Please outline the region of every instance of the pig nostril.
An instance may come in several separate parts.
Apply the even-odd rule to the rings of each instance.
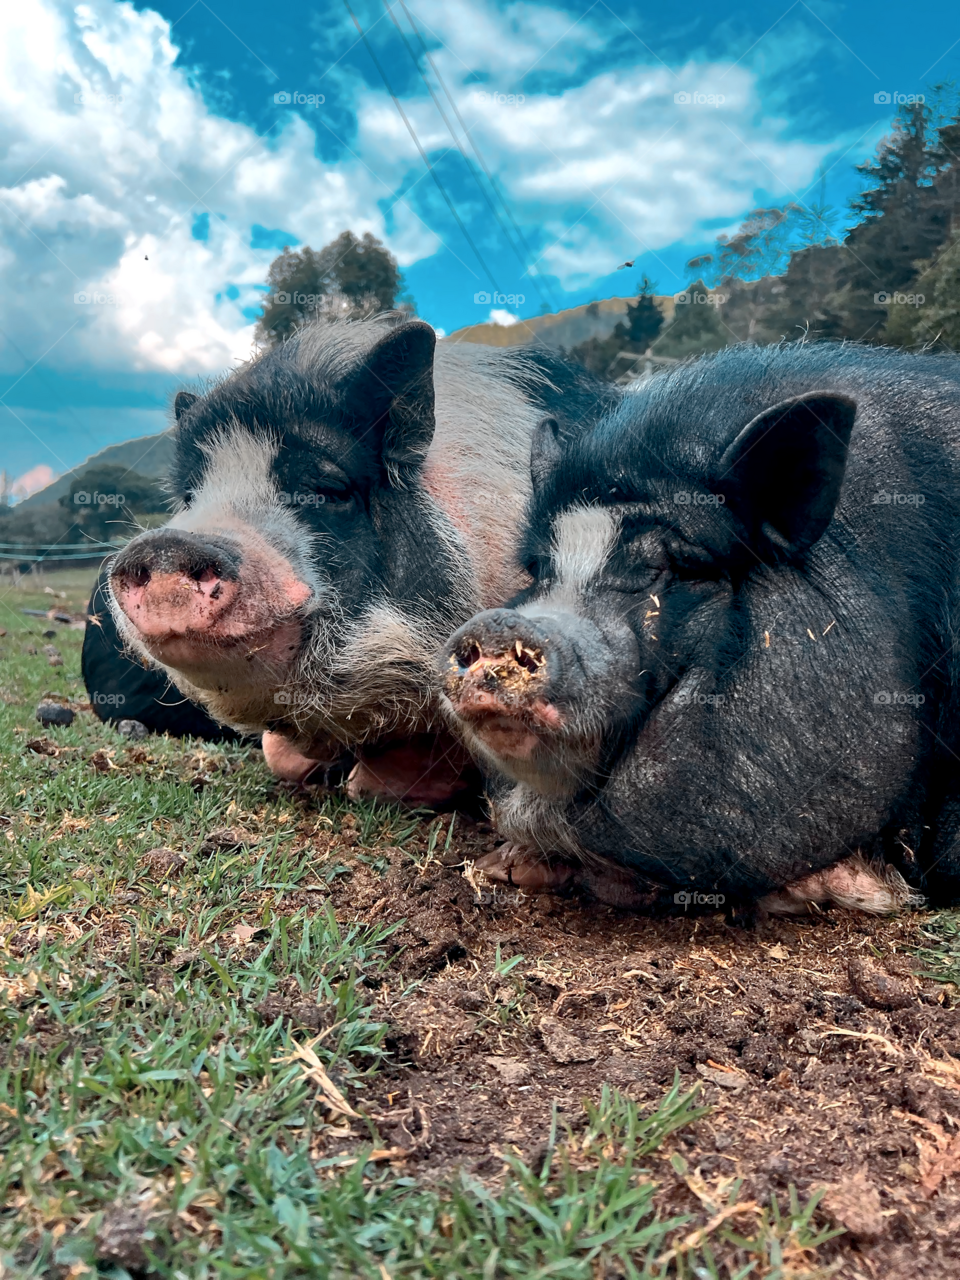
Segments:
[[[123,574],[121,578],[121,586],[126,587],[142,588],[148,585],[151,579],[151,571],[143,566],[129,571]]]
[[[473,666],[482,656],[482,651],[478,643],[474,641],[466,641],[459,646],[455,653],[456,660],[461,668],[468,668]]]
[[[200,569],[193,570],[189,576],[198,583],[203,584],[217,581],[222,576],[217,572],[217,568],[213,566],[206,566]]]
[[[519,638],[515,643],[512,655],[519,666],[532,674],[539,670],[543,663],[543,653],[538,649],[531,649],[524,646]]]

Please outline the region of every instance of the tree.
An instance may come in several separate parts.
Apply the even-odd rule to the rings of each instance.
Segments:
[[[664,323],[664,317],[655,300],[656,285],[645,274],[638,284],[638,295],[635,302],[627,303],[626,322],[618,322],[609,337],[588,339],[571,349],[569,356],[599,376],[613,376],[626,371],[627,362],[617,360],[622,352],[641,356],[657,338]]]
[[[673,322],[662,333],[655,346],[655,354],[677,358],[719,350],[732,339],[720,315],[720,304],[707,298],[716,299],[718,295],[710,293],[703,280],[697,280],[677,297],[690,299],[676,302]]]
[[[360,317],[377,311],[395,309],[402,282],[397,260],[369,231],[359,238],[348,230],[317,252],[307,245],[297,251],[286,247],[270,266],[268,274],[269,289],[257,325],[257,336],[267,346],[277,345],[303,325],[321,316]]]
[[[60,506],[66,509],[73,521],[72,540],[79,541],[86,538],[105,542],[131,532],[131,525],[137,516],[165,513],[168,509],[163,491],[157,481],[116,464],[103,464],[88,469],[73,478],[68,493],[59,499]]]

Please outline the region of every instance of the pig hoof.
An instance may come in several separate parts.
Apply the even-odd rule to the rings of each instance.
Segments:
[[[549,892],[567,887],[573,880],[577,870],[572,865],[544,854],[530,846],[508,843],[476,860],[475,867],[489,878],[532,892]]]
[[[458,798],[477,786],[476,771],[461,746],[445,733],[414,735],[408,739],[377,745],[362,751],[347,781],[347,794],[350,799],[371,798],[417,806],[437,807]]]
[[[268,731],[263,734],[262,748],[267,766],[275,776],[282,781],[304,786],[316,771],[327,767],[323,761],[307,757],[300,752],[284,737],[279,733]]]
[[[811,912],[821,905],[833,905],[874,914],[894,914],[907,907],[922,905],[923,898],[913,891],[895,868],[871,866],[860,856],[855,855],[823,870],[811,874],[759,900],[758,907],[772,915],[799,915]]]

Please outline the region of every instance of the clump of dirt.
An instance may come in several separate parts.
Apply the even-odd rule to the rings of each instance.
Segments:
[[[575,1124],[584,1098],[596,1098],[605,1083],[644,1103],[655,1104],[678,1073],[683,1086],[698,1084],[711,1113],[670,1140],[649,1160],[666,1212],[692,1212],[706,1222],[705,1193],[743,1178],[741,1197],[767,1203],[793,1185],[803,1197],[828,1187],[819,1216],[847,1233],[821,1251],[840,1276],[916,1280],[960,1273],[960,1022],[944,986],[914,975],[909,956],[921,939],[916,915],[884,920],[839,911],[800,921],[768,919],[745,929],[715,917],[652,919],[605,907],[483,883],[470,861],[491,845],[489,826],[469,823],[441,860],[386,850],[387,874],[359,861],[329,888],[340,920],[402,924],[392,936],[397,974],[371,993],[379,1017],[390,1024],[395,1061],[358,1106],[376,1118],[384,1139],[409,1153],[404,1166],[419,1177],[439,1178],[462,1166],[480,1177],[497,1177],[505,1150],[514,1147],[534,1161],[549,1132],[553,1112]]]

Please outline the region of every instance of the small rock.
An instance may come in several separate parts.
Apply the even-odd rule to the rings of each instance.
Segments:
[[[528,1065],[513,1058],[496,1055],[489,1055],[485,1060],[498,1074],[503,1083],[509,1086],[516,1086],[524,1084],[529,1078],[530,1073]]]
[[[37,656],[38,651],[35,645],[29,644],[24,646],[23,653],[28,656]]]
[[[116,726],[117,732],[121,735],[133,741],[139,741],[145,739],[149,734],[148,728],[140,721],[133,719],[123,719],[118,722]]]
[[[824,1195],[822,1206],[827,1215],[858,1239],[865,1240],[875,1239],[884,1233],[886,1223],[881,1211],[880,1193],[869,1179],[866,1170],[862,1169],[829,1187]]]
[[[564,1064],[592,1061],[598,1056],[596,1051],[587,1045],[578,1037],[569,1031],[555,1017],[545,1016],[540,1019],[539,1029],[548,1053],[559,1063]]]
[[[144,854],[140,860],[141,865],[151,872],[157,879],[173,878],[179,875],[186,864],[186,859],[179,853],[165,847],[158,847]]]
[[[728,1090],[739,1091],[749,1082],[748,1077],[737,1071],[711,1067],[705,1064],[697,1064],[696,1069],[697,1073],[706,1080]]]
[[[75,713],[71,708],[60,703],[45,699],[39,703],[36,712],[36,718],[44,727],[57,726],[69,726],[75,718]]]
[[[149,1217],[141,1206],[117,1206],[107,1212],[95,1238],[96,1256],[99,1261],[114,1263],[131,1272],[141,1272],[151,1269],[146,1246],[153,1241],[154,1234],[149,1228]]]
[[[47,658],[48,664],[53,667],[58,667],[63,666],[63,660],[62,656],[54,645],[47,644],[43,647],[43,651]]]
[[[223,828],[211,832],[202,842],[199,848],[199,855],[210,856],[217,853],[234,853],[243,848],[248,841],[241,831],[231,828]]]
[[[48,629],[42,633],[43,638],[47,639],[51,639],[56,637],[57,633],[54,629]],[[52,646],[47,646],[44,648],[52,648]]]
[[[852,991],[865,1003],[874,1008],[887,1010],[907,1007],[915,1001],[915,991],[912,984],[900,978],[895,978],[881,972],[871,961],[861,956],[850,959],[847,969]]]

